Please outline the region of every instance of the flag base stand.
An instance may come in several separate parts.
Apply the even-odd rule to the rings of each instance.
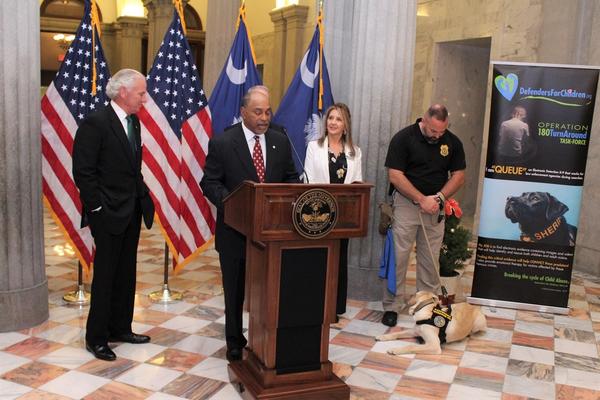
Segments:
[[[83,272],[81,262],[78,262],[78,286],[77,290],[67,293],[63,296],[63,300],[70,305],[84,306],[90,304],[91,293],[86,291],[84,287],[83,280]]]
[[[63,298],[64,301],[69,304],[83,306],[89,304],[91,296],[90,292],[85,291],[83,283],[82,285],[81,283],[76,291],[69,292],[64,295]]]
[[[164,258],[164,276],[163,285],[162,289],[150,293],[148,296],[152,302],[163,304],[167,304],[182,300],[183,296],[182,292],[170,290],[168,283],[169,275],[168,276],[169,268],[169,249],[167,243],[165,243]]]
[[[164,284],[162,290],[152,292],[148,295],[151,301],[158,303],[167,304],[182,300],[183,296],[181,292],[177,291],[173,291],[169,288],[168,284]]]

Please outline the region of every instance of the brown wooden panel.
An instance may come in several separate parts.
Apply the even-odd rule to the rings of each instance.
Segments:
[[[262,242],[275,241],[301,240],[305,239],[296,232],[292,222],[292,210],[294,202],[301,194],[310,189],[321,188],[326,190],[334,196],[338,203],[338,220],[332,231],[325,238],[334,239],[365,236],[367,234],[371,184],[333,184],[329,185],[317,184],[259,184],[246,181],[225,199],[225,222],[253,240]]]

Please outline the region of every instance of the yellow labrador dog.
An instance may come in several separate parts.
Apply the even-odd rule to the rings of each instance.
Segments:
[[[426,354],[441,354],[441,344],[445,342],[452,342],[462,340],[470,334],[486,329],[486,319],[480,307],[465,303],[452,304],[450,315],[440,307],[440,302],[437,296],[430,292],[420,291],[415,294],[415,304],[409,308],[409,313],[417,323],[414,328],[377,336],[376,341],[387,341],[407,338],[420,337],[424,340],[424,344],[414,344],[390,349],[386,352],[393,355],[413,353]]]

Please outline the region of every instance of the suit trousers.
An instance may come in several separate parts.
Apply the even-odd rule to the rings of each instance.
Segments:
[[[243,315],[243,305],[245,293],[245,285],[246,259],[232,254],[237,252],[222,251],[218,253],[221,267],[225,306],[225,332],[227,348],[242,348],[246,346],[247,341],[243,335],[242,317]]]
[[[444,233],[444,221],[437,223],[438,213],[432,215],[420,212],[420,207],[395,191],[394,195],[393,210],[394,220],[392,225],[396,263],[396,295],[391,294],[387,289],[387,281],[383,286],[383,306],[385,311],[394,311],[400,313],[406,308],[408,299],[405,286],[410,253],[416,241],[416,291],[424,290],[439,294],[441,287],[437,268],[440,250]],[[431,251],[436,260],[432,260],[425,233],[429,240]],[[423,222],[421,226],[421,218]]]
[[[102,215],[91,215],[90,224],[96,247],[93,270],[93,277],[91,289],[91,301],[86,330],[86,341],[91,344],[106,344],[109,336],[130,333],[133,316],[136,281],[136,272],[137,250],[139,240],[141,224],[141,209],[138,202],[134,213],[125,231],[117,235],[108,233],[101,220]]]

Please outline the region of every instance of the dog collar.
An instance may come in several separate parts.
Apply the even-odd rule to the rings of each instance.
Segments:
[[[435,302],[433,298],[429,298],[429,299],[418,304],[416,306],[413,312],[414,313],[416,313],[426,306],[434,303]]]
[[[524,233],[520,236],[521,241],[528,242],[536,242],[544,239],[551,236],[558,231],[563,222],[563,217],[559,216],[550,224],[544,229],[540,231],[533,233],[533,235],[524,234]]]

